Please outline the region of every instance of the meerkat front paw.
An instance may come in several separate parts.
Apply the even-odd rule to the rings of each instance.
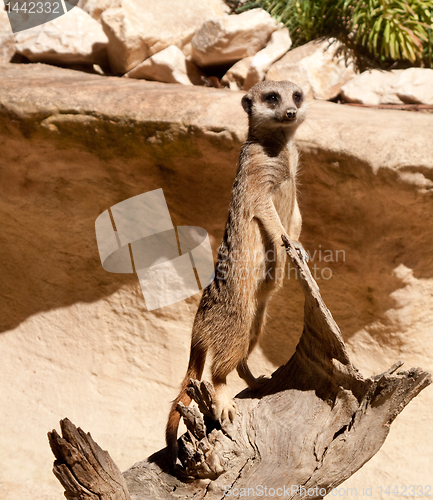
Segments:
[[[307,263],[309,260],[309,255],[308,253],[298,241],[297,243],[299,244],[295,247],[301,260],[302,260]]]
[[[305,250],[300,242],[295,240],[291,240],[284,235],[282,235],[283,243],[282,247],[283,245],[287,248],[290,244],[291,245],[295,248],[299,256],[302,261],[307,262],[309,261],[309,255],[307,251]]]

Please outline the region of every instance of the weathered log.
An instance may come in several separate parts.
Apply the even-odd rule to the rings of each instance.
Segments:
[[[61,438],[55,430],[48,433],[50,445],[56,459],[54,463],[53,472],[65,489],[65,497],[69,500],[131,500],[124,478],[106,450],[102,450],[94,441],[90,434],[78,429],[67,419],[63,419],[60,423],[62,432]]]
[[[212,419],[213,387],[205,382],[192,381],[189,390],[198,407],[179,407],[188,430],[179,440],[179,459],[175,469],[168,468],[164,449],[123,473],[131,496],[137,500],[205,498],[220,499],[226,494],[244,493],[263,497],[282,496],[296,500],[306,496],[311,500],[322,497],[353,474],[379,450],[389,431],[390,424],[409,402],[424,388],[431,383],[431,375],[418,368],[396,372],[403,363],[399,362],[384,373],[365,379],[351,362],[338,327],[322,300],[318,287],[302,257],[302,248],[285,240],[288,253],[294,265],[305,296],[304,329],[295,353],[285,365],[276,370],[258,392],[242,391],[236,398],[237,415],[233,423],[221,425]],[[70,452],[69,446],[52,445],[56,458],[55,473],[67,490],[73,485],[68,499],[97,497],[75,495],[76,483],[71,480],[79,473],[91,474],[92,470],[86,465],[78,465],[79,457],[73,454],[75,467],[61,454]],[[89,477],[82,485],[96,494],[95,485]],[[100,498],[129,498],[125,496],[110,497],[97,493]],[[88,435],[79,430],[81,438]],[[78,441],[79,448],[86,448]]]

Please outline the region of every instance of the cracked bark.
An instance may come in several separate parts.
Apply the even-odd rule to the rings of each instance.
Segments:
[[[353,474],[379,450],[389,431],[390,424],[409,402],[424,388],[431,383],[431,375],[418,368],[398,372],[402,363],[398,362],[384,373],[365,379],[351,362],[338,327],[322,299],[317,285],[293,244],[285,241],[288,253],[295,267],[305,296],[304,329],[295,353],[287,363],[275,371],[269,380],[257,394],[246,389],[236,396],[237,414],[234,423],[221,426],[212,420],[213,387],[205,382],[192,381],[189,391],[198,406],[179,407],[188,430],[180,439],[179,463],[170,474],[165,461],[165,449],[132,467],[123,474],[127,487],[110,457],[95,444],[90,436],[66,421],[62,421],[63,439],[54,431],[48,434],[55,457],[54,472],[65,488],[67,499],[136,500],[192,498],[223,499],[225,492],[252,488],[264,498],[273,496],[271,488],[294,500],[307,497],[311,500],[322,497]]]

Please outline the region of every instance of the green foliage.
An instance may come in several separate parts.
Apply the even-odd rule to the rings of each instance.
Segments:
[[[409,65],[433,67],[432,60],[433,34],[433,0],[256,0],[246,3],[237,10],[240,11],[256,7],[262,7],[278,20],[284,23],[289,29],[294,45],[298,46],[317,38],[333,37],[345,43],[348,48],[352,50],[360,67],[376,66],[385,67],[396,64],[403,67]]]

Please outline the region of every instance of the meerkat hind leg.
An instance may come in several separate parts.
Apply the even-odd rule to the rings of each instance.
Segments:
[[[263,375],[256,378],[251,372],[248,366],[247,361],[249,355],[257,344],[264,327],[266,312],[266,299],[263,298],[256,312],[255,319],[252,325],[250,335],[250,341],[247,355],[239,362],[236,368],[239,375],[247,384],[251,390],[255,391],[261,388],[269,379]]]
[[[243,359],[237,366],[237,371],[240,377],[246,382],[248,386],[252,391],[256,391],[260,389],[269,379],[269,378],[263,375],[256,377],[252,374],[249,368],[247,363],[247,359]]]

